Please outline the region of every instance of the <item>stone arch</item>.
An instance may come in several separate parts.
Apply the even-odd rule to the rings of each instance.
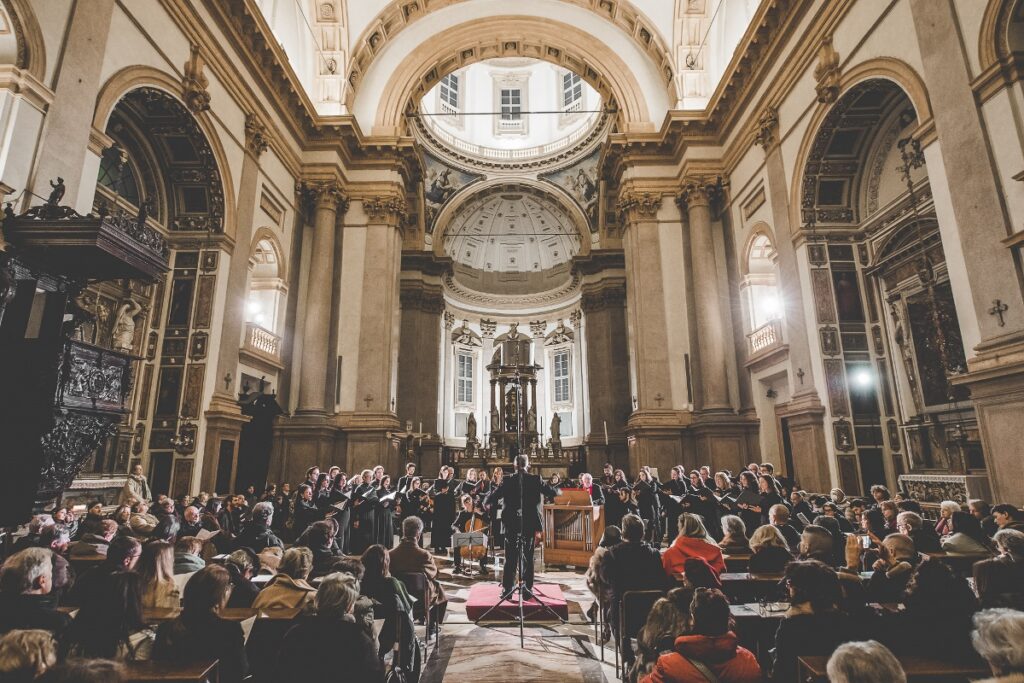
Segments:
[[[892,84],[902,92],[910,102],[916,115],[917,131],[928,130],[932,123],[932,111],[926,87],[918,74],[907,63],[891,58],[878,58],[858,64],[841,75],[839,95],[833,103],[819,103],[813,111],[797,155],[791,186],[790,212],[793,225],[800,226],[805,224],[803,203],[808,166],[816,156],[823,153],[821,136],[823,129],[832,117],[841,116],[842,107],[848,104],[855,95],[873,82]]]
[[[424,94],[445,75],[469,64],[496,57],[517,56],[530,57],[556,64],[576,72],[595,88],[618,112],[618,128],[622,131],[653,131],[660,122],[660,117],[675,101],[674,84],[659,78],[660,92],[645,92],[639,82],[643,73],[631,69],[624,59],[606,44],[575,26],[531,16],[504,16],[465,22],[445,31],[443,37],[418,44],[393,68],[377,99],[353,86],[350,108],[358,119],[369,120],[371,107],[376,105],[373,115],[373,134],[400,134],[405,128],[404,117],[414,101]],[[360,96],[369,98],[364,106],[359,103]]]
[[[746,276],[750,274],[749,262],[753,252],[758,246],[759,239],[766,238],[772,247],[777,251],[777,242],[772,228],[765,221],[758,221],[749,228],[749,234],[745,242],[741,255],[742,260],[741,265],[741,275]]]
[[[978,50],[980,71],[983,72],[1010,57],[1014,50],[1012,43],[1011,29],[1014,23],[1024,24],[1024,16],[1020,16],[1023,9],[1020,0],[989,0],[983,15],[979,36]]]
[[[282,244],[276,232],[271,227],[262,226],[256,230],[252,239],[249,252],[250,258],[254,255],[261,241],[266,241],[271,244],[278,257],[277,264],[277,277],[287,284],[288,280],[288,274],[287,270],[288,264]]]
[[[45,44],[37,18],[29,0],[2,0],[2,5],[11,23],[11,30],[14,35],[17,45],[17,53],[15,64],[19,69],[26,70],[42,83],[46,78],[46,55]]]
[[[159,91],[175,101],[188,115],[195,124],[205,143],[209,147],[218,176],[218,186],[221,192],[222,212],[221,232],[234,236],[236,225],[236,211],[233,184],[231,180],[230,166],[212,116],[208,111],[196,114],[188,111],[182,96],[182,85],[180,79],[157,69],[146,66],[131,66],[116,72],[101,86],[94,109],[93,123],[94,137],[98,132],[102,138],[116,106],[125,98],[135,91],[146,88]]]

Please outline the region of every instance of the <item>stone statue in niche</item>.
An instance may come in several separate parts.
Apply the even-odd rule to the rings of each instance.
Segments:
[[[537,415],[535,406],[531,406],[528,412],[526,420],[527,420],[527,425],[526,430],[528,434],[537,434]]]
[[[119,307],[114,323],[112,335],[112,349],[128,353],[133,352],[136,325],[134,317],[142,311],[142,306],[130,298]]]
[[[467,444],[475,443],[477,439],[477,424],[475,415],[472,411],[467,418],[467,430],[466,434]]]
[[[517,423],[518,412],[517,403],[517,396],[514,389],[507,392],[505,398],[505,431],[510,432],[518,432]]]
[[[502,431],[500,421],[500,417],[498,407],[493,405],[490,414],[490,432],[494,433]]]
[[[919,394],[914,353],[908,338],[907,331],[901,316],[898,300],[890,300],[890,312],[894,333],[895,340],[899,348],[904,367],[911,390],[911,394],[917,413],[922,411],[921,398]]]

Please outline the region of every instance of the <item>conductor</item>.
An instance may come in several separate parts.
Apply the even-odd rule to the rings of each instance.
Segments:
[[[553,497],[559,494],[559,490],[545,483],[540,476],[528,473],[529,461],[528,455],[518,455],[515,459],[516,474],[504,478],[501,484],[488,495],[485,502],[488,509],[493,509],[500,502],[504,503],[503,523],[506,529],[505,542],[505,568],[502,579],[504,592],[511,592],[515,583],[517,568],[522,572],[521,580],[526,590],[525,598],[531,598],[534,581],[534,549],[542,528],[542,506],[545,495]],[[520,559],[520,547],[523,554]]]

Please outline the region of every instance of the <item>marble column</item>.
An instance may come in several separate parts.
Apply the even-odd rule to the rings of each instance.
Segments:
[[[115,0],[92,0],[74,5],[64,38],[63,48],[60,52],[60,77],[57,81],[52,102],[48,109],[39,144],[38,159],[32,182],[32,192],[46,198],[51,191],[49,183],[59,176],[64,179],[66,193],[62,202],[84,214],[91,212],[100,157],[89,150],[93,115],[93,103],[100,88],[102,72],[111,34]]]
[[[791,399],[783,406],[777,406],[777,415],[787,420],[794,471],[784,473],[797,479],[806,490],[826,491],[832,487],[829,463],[821,457],[827,450],[824,422],[825,409],[820,399],[815,382],[815,368],[808,335],[814,331],[814,323],[809,326],[804,307],[805,293],[802,288],[797,254],[793,239],[797,231],[792,224],[786,172],[777,133],[777,113],[768,109],[760,118],[760,141],[765,151],[767,186],[771,207],[779,276],[778,286],[783,314],[784,339],[788,347]],[[785,464],[776,462],[777,469]]]
[[[728,268],[725,258],[724,229],[719,216],[723,194],[722,184],[718,178],[691,177],[685,179],[679,199],[680,206],[685,209],[688,221],[689,261],[692,278],[696,350],[699,367],[695,398],[696,417],[690,430],[696,449],[696,464],[709,465],[713,471],[725,469],[735,472],[760,454],[756,436],[759,423],[749,415],[737,415],[731,398],[740,392],[731,390],[729,347],[733,341],[729,320]]]
[[[313,241],[310,257],[307,302],[303,320],[303,353],[300,370],[298,413],[303,414],[326,414],[328,406],[325,369],[332,360],[329,345],[334,290],[328,284],[334,280],[334,262],[339,208],[343,213],[346,203],[336,180],[309,182],[315,200]]]
[[[1002,176],[994,161],[995,136],[1003,134],[992,120],[985,120],[976,100],[960,19],[953,4],[911,0],[910,7],[938,141],[926,144],[924,152],[935,199],[937,217],[968,364],[968,372],[954,379],[954,383],[969,387],[977,413],[979,431],[994,499],[1018,505],[1024,503],[1020,482],[1024,475],[1024,462],[1019,448],[1020,416],[1024,414],[1024,295],[1020,262],[1004,240],[1016,231],[1004,200],[1005,185],[1014,181]]]

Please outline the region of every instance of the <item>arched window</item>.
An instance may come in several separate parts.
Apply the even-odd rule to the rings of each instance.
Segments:
[[[140,196],[139,185],[136,179],[135,174],[126,156],[116,151],[106,153],[101,157],[98,179],[98,184],[109,189],[121,198],[127,201],[136,207],[140,206]]]
[[[272,333],[277,333],[286,286],[280,275],[280,255],[274,243],[269,239],[259,239],[253,251],[252,262],[253,262],[249,292],[246,303],[246,320]]]
[[[782,308],[778,290],[776,270],[776,251],[768,235],[762,233],[755,236],[750,245],[747,256],[747,274],[745,280],[751,331],[781,317]]]

